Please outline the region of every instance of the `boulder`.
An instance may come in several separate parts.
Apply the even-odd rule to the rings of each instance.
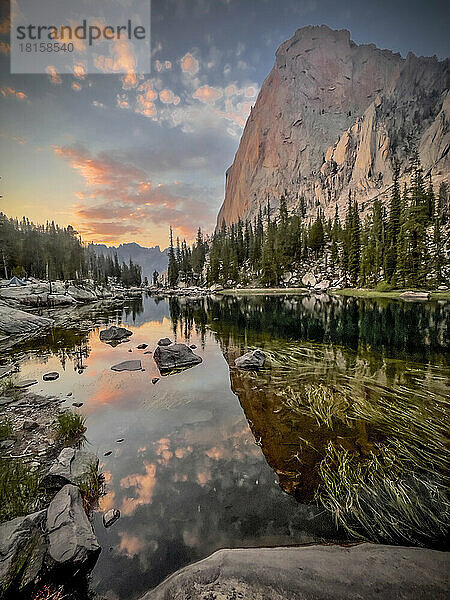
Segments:
[[[96,302],[97,298],[94,292],[81,288],[76,286],[70,285],[67,290],[68,295],[72,297],[75,301],[83,303]]]
[[[447,285],[439,285],[437,289],[439,291],[447,291],[449,289]]]
[[[258,349],[250,351],[235,360],[235,366],[242,369],[257,369],[263,367],[266,359],[266,356],[264,352]]]
[[[224,288],[222,285],[218,284],[214,284],[209,288],[212,293],[213,291],[213,293],[222,291]]]
[[[31,335],[43,329],[47,329],[53,324],[53,320],[28,313],[24,311],[13,308],[10,306],[0,302],[0,332],[6,335]]]
[[[49,306],[57,307],[58,306],[66,306],[70,305],[75,304],[76,300],[70,295],[58,294],[48,294],[47,298],[47,302]]]
[[[147,348],[148,344],[142,343],[143,344],[139,344],[137,347],[137,349],[143,349]]]
[[[132,335],[132,332],[127,329],[122,327],[118,327],[114,325],[100,332],[100,340],[105,342],[116,341],[121,341],[127,338]]]
[[[4,523],[0,525],[0,597],[12,584],[17,589],[22,589],[37,580],[39,574],[42,568],[46,549],[45,538],[42,531],[45,520],[46,511],[42,510]]]
[[[307,272],[302,278],[302,284],[307,287],[314,287],[317,283],[317,281],[315,275],[311,272]]]
[[[430,299],[430,294],[431,293],[427,292],[406,291],[400,295],[400,298],[407,301],[426,301]]]
[[[103,516],[103,523],[105,527],[106,528],[107,528],[114,524],[120,517],[120,510],[116,509],[111,509],[104,513]]]
[[[165,337],[167,338],[161,338],[158,342],[158,346],[167,346],[173,343],[172,342],[169,338]]]
[[[63,487],[52,500],[47,511],[46,531],[47,535],[49,556],[58,564],[69,564],[74,567],[87,566],[100,553],[100,546],[84,509],[81,495],[79,490],[76,486],[69,484]]]
[[[98,458],[95,454],[68,447],[63,449],[44,477],[41,484],[44,489],[55,491],[60,489],[68,483],[78,485],[87,478],[93,468],[97,469],[99,462]]]
[[[216,552],[207,558],[184,568],[170,576],[158,586],[144,595],[140,600],[207,600],[211,598],[239,598],[263,600],[346,600],[350,599],[379,600],[401,600],[412,599],[443,600],[448,598],[448,553],[423,548],[401,547],[364,543],[351,546],[315,545],[292,547],[225,549]]]
[[[329,288],[331,285],[331,281],[327,280],[328,279],[323,279],[323,280],[316,284],[314,287],[315,290],[320,292],[324,292],[329,289]]]
[[[59,373],[57,372],[50,372],[43,375],[43,380],[46,381],[53,381],[59,378]]]
[[[160,372],[167,372],[175,369],[191,367],[202,362],[202,358],[197,355],[185,344],[172,344],[169,346],[158,346],[154,352],[154,358],[159,368]]]
[[[140,360],[130,360],[128,361],[124,361],[111,367],[111,370],[116,371],[135,371],[142,370],[142,365]]]

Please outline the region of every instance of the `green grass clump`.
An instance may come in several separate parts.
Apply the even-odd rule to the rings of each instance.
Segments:
[[[38,499],[39,475],[27,465],[19,460],[0,459],[0,522],[7,521],[30,513],[37,509]]]
[[[8,439],[14,438],[14,433],[12,423],[10,419],[9,418],[5,418],[0,421],[0,441]]]
[[[393,285],[388,283],[385,281],[380,281],[376,286],[376,290],[380,292],[388,292],[393,290],[394,288],[394,286]]]
[[[72,444],[79,441],[82,437],[86,430],[85,419],[82,415],[67,410],[59,414],[56,419],[55,426],[55,434],[58,441],[65,444]]]
[[[100,498],[105,492],[105,479],[103,473],[99,472],[97,465],[94,461],[90,466],[89,470],[85,478],[80,482],[78,486],[83,497],[85,507],[88,511],[95,506]]]

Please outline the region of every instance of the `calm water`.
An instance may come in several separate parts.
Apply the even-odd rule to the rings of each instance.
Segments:
[[[281,296],[273,297],[206,299],[197,302],[143,298],[122,311],[86,313],[74,329],[58,329],[33,344],[33,350],[22,347],[15,351],[21,362],[21,376],[40,380],[34,390],[63,396],[73,392],[64,405],[83,401],[81,411],[87,419],[87,448],[99,454],[108,489],[100,504],[100,509],[120,508],[122,518],[107,531],[101,523],[101,510],[94,514],[94,526],[103,550],[92,575],[91,589],[108,598],[136,598],[177,569],[224,547],[301,544],[315,541],[348,539],[349,534],[335,525],[330,513],[312,501],[317,480],[317,455],[321,432],[305,422],[301,440],[314,447],[299,468],[292,457],[298,447],[299,426],[279,418],[278,384],[267,371],[261,375],[243,374],[228,366],[247,347],[264,347],[267,351],[294,346],[304,348],[310,379],[336,368],[355,380],[364,376],[386,386],[400,384],[422,389],[432,377],[434,393],[447,394],[449,326],[450,304],[411,304],[340,299]],[[162,378],[155,386],[150,380],[160,375],[152,356],[135,347],[143,342],[153,351],[159,338],[166,337],[195,344],[203,363],[189,370]],[[108,321],[126,325],[134,332],[131,341],[113,348],[99,341],[99,331]],[[145,372],[111,372],[112,364],[140,357]],[[358,448],[372,444],[371,434],[358,430]],[[56,382],[42,383],[42,373],[55,370],[61,375]]]

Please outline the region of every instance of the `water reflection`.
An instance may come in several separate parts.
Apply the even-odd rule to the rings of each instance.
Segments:
[[[94,307],[76,312],[71,327],[55,329],[49,335],[18,348],[13,355],[20,360],[21,376],[39,379],[38,391],[67,398],[63,406],[71,407],[72,401],[84,402],[80,410],[87,418],[88,448],[98,453],[107,479],[107,493],[101,502],[101,509],[120,508],[123,516],[109,530],[102,527],[101,512],[94,514],[95,529],[103,549],[92,576],[92,589],[107,598],[136,598],[175,570],[222,547],[292,544],[349,538],[349,532],[335,526],[331,510],[325,510],[313,501],[322,480],[319,469],[331,441],[364,463],[384,436],[379,428],[360,418],[333,418],[333,428],[326,427],[301,405],[295,416],[285,401],[286,378],[294,389],[320,382],[357,389],[360,397],[372,400],[373,391],[398,385],[414,392],[414,423],[419,412],[427,421],[428,392],[443,394],[446,384],[443,373],[448,361],[448,304],[408,304],[324,298],[292,297],[156,300],[148,297],[123,309]],[[160,375],[152,356],[136,347],[145,342],[152,351],[161,337],[195,344],[203,362],[192,369],[151,382]],[[233,369],[234,358],[251,346],[264,347],[271,355],[270,368],[257,375]],[[129,342],[113,348],[99,341],[99,329],[109,323],[128,326],[134,333]],[[140,358],[145,371],[114,373],[110,366],[131,358]],[[42,383],[42,374],[50,370],[61,372],[59,380]],[[422,431],[412,426],[414,437]],[[294,357],[295,368],[288,367]]]

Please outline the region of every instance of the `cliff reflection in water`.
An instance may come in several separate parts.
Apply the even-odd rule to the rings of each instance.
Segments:
[[[206,325],[217,335],[230,368],[231,387],[238,397],[256,440],[270,465],[278,475],[281,487],[302,502],[318,501],[334,514],[336,521],[352,535],[378,541],[427,545],[441,547],[446,545],[448,452],[447,422],[449,413],[447,355],[449,336],[449,304],[407,304],[324,296],[298,297],[260,297],[212,299],[186,304],[173,299],[171,303],[174,324],[185,332],[194,327],[203,331]],[[267,367],[258,373],[244,372],[234,367],[234,359],[249,348],[258,346],[269,355]]]

